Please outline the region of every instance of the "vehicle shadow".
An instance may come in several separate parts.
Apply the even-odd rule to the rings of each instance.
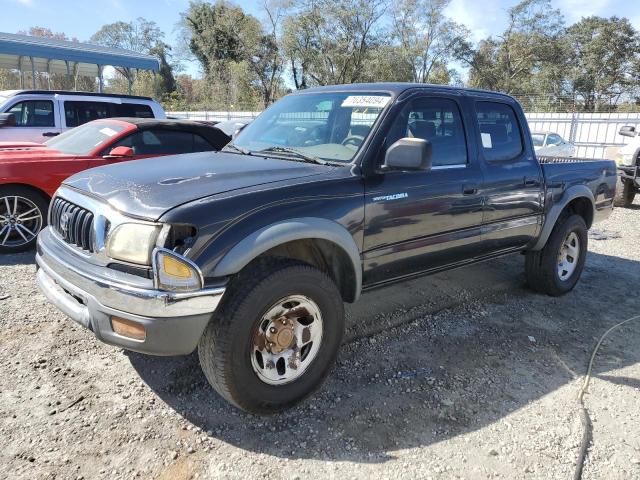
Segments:
[[[553,298],[533,293],[525,287],[522,257],[516,256],[416,280],[365,294],[359,303],[348,309],[348,332],[335,370],[318,393],[297,407],[276,416],[260,417],[240,412],[221,399],[209,385],[199,367],[197,356],[160,358],[126,352],[134,368],[150,388],[176,412],[211,436],[243,449],[289,459],[306,458],[374,463],[389,460],[395,450],[431,444],[488,426],[561,387],[584,373],[590,353],[598,337],[610,326],[637,313],[637,300],[614,295],[640,277],[640,262],[590,252],[584,276],[575,291],[563,297]],[[640,341],[640,325],[629,324],[623,335],[612,336],[600,355],[615,357],[613,362],[598,360],[593,374],[604,379],[631,385],[632,381],[603,374],[640,361],[640,351],[628,347]]]
[[[30,250],[25,252],[10,254],[0,254],[0,267],[6,266],[35,264],[35,250]]]

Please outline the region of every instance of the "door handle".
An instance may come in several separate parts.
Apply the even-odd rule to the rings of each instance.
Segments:
[[[537,178],[528,177],[524,177],[524,181],[523,182],[525,186],[535,186],[539,185],[539,179]]]
[[[53,137],[59,135],[59,132],[44,132],[42,135],[42,136],[47,137]]]
[[[462,191],[464,196],[465,195],[474,195],[478,193],[478,186],[476,185],[463,185]]]

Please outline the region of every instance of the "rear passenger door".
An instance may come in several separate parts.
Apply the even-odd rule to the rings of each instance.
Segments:
[[[540,227],[543,210],[542,187],[542,169],[532,153],[533,149],[526,126],[521,123],[513,105],[507,101],[484,101],[475,101],[476,126],[480,139],[480,153],[484,175],[484,189],[485,205],[483,219],[483,252],[493,253],[525,246],[534,240]]]
[[[476,148],[469,148],[469,128],[462,116],[464,96],[439,94],[435,96],[419,95],[406,102],[386,134],[384,151],[397,140],[406,137],[422,138],[431,142],[433,167],[430,171],[390,171],[369,176],[365,182],[364,283],[370,285],[390,279],[430,270],[473,258],[481,241],[482,215],[482,197],[480,193],[483,175],[476,158]],[[382,162],[385,154],[382,150],[378,163]]]
[[[65,125],[68,128],[76,127],[93,120],[109,118],[114,116],[114,104],[108,102],[92,101],[83,101],[63,100]]]

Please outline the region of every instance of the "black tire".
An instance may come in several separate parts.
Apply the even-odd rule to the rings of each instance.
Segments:
[[[559,218],[544,248],[539,251],[530,251],[526,253],[525,268],[526,276],[528,285],[535,291],[553,296],[560,296],[572,290],[580,278],[585,263],[588,244],[588,234],[585,222],[581,216],[574,214]],[[565,241],[572,232],[576,233],[580,249],[575,269],[569,277],[563,280],[558,272],[558,256]]]
[[[22,224],[35,234],[33,238],[25,232],[22,233],[27,237],[28,241],[24,241],[14,228],[12,233],[5,229],[11,227],[8,221],[0,219],[0,253],[16,253],[33,249],[35,245],[39,231],[47,225],[47,216],[49,203],[49,199],[42,193],[30,188],[16,185],[0,186],[0,215],[6,218],[8,208],[5,202],[5,198],[9,200],[9,207],[13,210],[13,198],[19,197],[32,203],[38,210],[41,219],[39,223],[33,220],[27,220]],[[9,233],[9,237],[5,236]]]
[[[257,414],[271,414],[292,406],[306,398],[322,384],[335,362],[344,332],[344,308],[342,298],[335,284],[326,274],[307,264],[286,259],[271,259],[246,269],[233,279],[218,310],[210,322],[201,338],[198,349],[201,367],[213,388],[225,399],[240,409]],[[253,336],[268,308],[289,295],[303,295],[313,300],[318,306],[322,316],[323,336],[318,352],[302,375],[288,384],[272,385],[261,380],[253,369],[251,361]]]
[[[619,175],[617,178],[616,192],[614,200],[614,205],[617,207],[629,207],[633,203],[636,193],[635,187],[632,182],[627,180],[623,180]]]

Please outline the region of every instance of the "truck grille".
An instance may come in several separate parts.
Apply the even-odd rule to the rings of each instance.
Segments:
[[[51,226],[62,238],[66,242],[74,245],[82,249],[93,253],[94,250],[93,245],[92,236],[94,216],[93,213],[60,197],[54,199],[50,209],[50,222]]]

